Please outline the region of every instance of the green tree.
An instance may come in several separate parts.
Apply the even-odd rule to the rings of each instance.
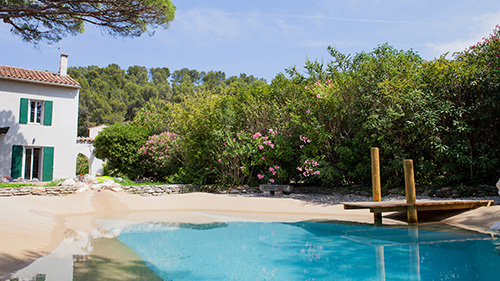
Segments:
[[[131,36],[139,36],[145,32],[148,26],[153,28],[160,27],[167,28],[174,17],[175,7],[170,0],[140,0],[136,1],[112,0],[90,1],[86,0],[66,1],[61,0],[51,1],[44,1],[28,0],[24,1],[14,0],[1,0],[0,5],[0,18],[3,22],[12,26],[11,32],[18,35],[25,41],[37,44],[41,41],[52,43],[57,42],[67,35],[74,35],[84,32],[84,23],[96,25],[107,31],[110,35]]]
[[[96,137],[94,145],[95,149],[94,152],[97,158],[108,160],[106,161],[112,175],[124,175],[132,179],[135,179],[143,176],[139,173],[141,172],[140,155],[136,153],[146,142],[150,133],[148,129],[144,127],[130,125],[126,125],[119,123],[115,123],[115,124],[105,129]]]

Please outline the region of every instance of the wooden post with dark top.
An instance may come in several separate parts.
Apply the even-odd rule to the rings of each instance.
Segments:
[[[406,201],[409,205],[407,211],[407,218],[409,224],[417,224],[418,222],[416,206],[416,194],[414,176],[413,161],[410,159],[405,159],[404,162],[405,187],[406,191]]]
[[[373,201],[376,202],[381,202],[381,185],[380,172],[379,153],[379,149],[375,147],[371,147],[371,154],[372,176],[372,187]],[[381,224],[382,222],[382,213],[378,212],[374,214],[374,218],[375,224]]]

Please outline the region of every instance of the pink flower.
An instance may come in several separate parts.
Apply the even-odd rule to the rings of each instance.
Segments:
[[[265,146],[261,145],[260,144],[259,149],[263,149],[264,147]]]
[[[256,132],[253,136],[253,139],[255,139],[262,136],[261,134],[257,132],[257,134]]]
[[[314,173],[315,175],[319,175],[320,173],[320,171],[315,171]]]
[[[274,148],[274,144],[270,144],[270,147],[273,148]]]
[[[275,179],[273,179],[268,180],[272,183],[276,182],[273,180]]]
[[[271,167],[269,169],[271,172],[275,170],[273,169],[275,168]]]
[[[305,145],[300,145],[300,148],[303,148],[304,146]]]
[[[265,160],[265,157],[262,157],[262,160]]]
[[[222,160],[223,159],[218,159],[218,162],[221,162]]]
[[[240,169],[244,169],[244,166],[240,166]]]
[[[273,167],[276,169],[277,169],[281,168],[278,166]]]
[[[305,112],[308,114],[310,114],[310,110],[309,109]]]
[[[321,98],[320,94],[317,94],[316,96],[317,98]]]
[[[260,179],[264,178],[264,175],[259,174],[256,176]]]

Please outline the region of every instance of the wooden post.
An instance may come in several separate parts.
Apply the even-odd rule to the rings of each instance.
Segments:
[[[404,161],[404,170],[405,180],[406,196],[406,200],[407,204],[412,204],[408,208],[407,212],[408,224],[417,224],[418,222],[416,207],[415,208],[416,200],[416,194],[414,177],[413,162],[410,158]]]
[[[379,153],[379,149],[375,147],[371,147],[371,154],[372,176],[372,187],[373,201],[376,202],[381,202],[381,185],[380,174]],[[375,224],[382,224],[382,213],[374,213],[374,218]]]

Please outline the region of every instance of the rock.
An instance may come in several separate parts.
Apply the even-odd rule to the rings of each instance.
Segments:
[[[496,184],[496,186],[498,190],[498,194],[500,195],[500,178],[499,180]]]
[[[37,192],[44,192],[46,191],[45,187],[41,186],[35,186],[30,188],[32,189],[30,190]]]
[[[75,192],[76,193],[83,193],[89,190],[90,189],[89,186],[84,184],[84,185],[78,188]]]
[[[59,186],[75,186],[76,184],[75,180],[70,178],[69,178],[67,179],[66,179],[58,184],[56,185]]]
[[[94,184],[98,182],[96,178],[97,177],[95,177],[91,175],[88,174],[84,175],[84,176],[82,181],[87,184]]]
[[[34,178],[30,181],[33,182],[39,182],[41,181],[37,178]]]
[[[85,186],[86,186],[86,184],[82,182],[76,182],[74,186],[75,189],[81,188]]]
[[[100,191],[102,187],[102,184],[93,184],[91,187],[92,190]]]
[[[118,186],[111,187],[110,190],[116,192],[120,192],[124,190],[122,189],[121,186],[118,185]]]
[[[0,177],[0,183],[9,183],[9,181],[4,177]]]
[[[24,179],[21,177],[19,177],[15,179],[14,178],[13,182],[24,182]]]
[[[101,185],[103,189],[104,188],[111,189],[112,187],[119,186],[119,184],[117,184],[114,180],[110,179],[106,179]]]

